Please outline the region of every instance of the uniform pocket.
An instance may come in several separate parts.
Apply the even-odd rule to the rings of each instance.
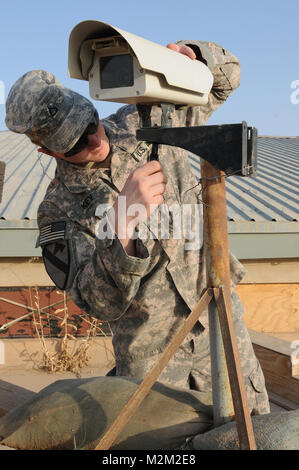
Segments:
[[[248,377],[251,384],[253,388],[256,392],[261,393],[265,391],[265,381],[263,372],[259,363],[258,363],[256,368],[250,373]]]
[[[269,414],[270,410],[269,400],[265,384],[264,374],[259,363],[257,361],[257,367],[250,373],[248,377],[249,385],[249,389],[247,395],[250,409],[253,414],[257,415],[264,414]]]

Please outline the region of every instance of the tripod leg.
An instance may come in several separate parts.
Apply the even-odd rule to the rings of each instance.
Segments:
[[[238,352],[237,341],[235,333],[231,311],[231,300],[225,288],[221,286],[213,289],[218,312],[221,331],[222,335],[231,390],[234,406],[235,414],[235,418],[239,439],[240,449],[256,450],[256,446],[251,419],[249,411],[243,375]]]
[[[154,368],[149,372],[118,416],[98,444],[95,450],[105,450],[109,449],[148,393],[166,366],[173,355],[179,347],[187,335],[191,330],[201,314],[207,307],[213,295],[212,289],[208,289],[203,295],[196,306],[189,315],[182,325],[177,331],[161,356]]]

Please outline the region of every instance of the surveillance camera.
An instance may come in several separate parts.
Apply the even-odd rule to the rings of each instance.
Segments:
[[[85,21],[80,23],[72,30],[69,40],[68,65],[70,77],[89,81],[90,94],[93,99],[99,100],[133,104],[142,103],[168,103],[186,105],[199,105],[206,104],[213,82],[213,76],[208,67],[199,61],[190,59],[189,57],[105,23],[97,21]]]

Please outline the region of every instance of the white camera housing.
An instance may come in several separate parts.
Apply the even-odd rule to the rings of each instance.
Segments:
[[[69,41],[68,68],[70,77],[89,81],[90,95],[94,100],[99,100],[133,104],[142,103],[169,103],[193,106],[207,104],[208,96],[213,84],[213,75],[205,64],[197,60],[192,60],[184,55],[100,21],[84,21],[75,26],[70,35]]]

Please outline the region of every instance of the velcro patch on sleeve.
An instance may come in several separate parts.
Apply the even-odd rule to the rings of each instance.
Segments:
[[[62,221],[60,221],[48,225],[40,229],[39,242],[40,245],[53,242],[53,241],[61,239],[65,239],[66,226],[66,222]]]
[[[65,289],[66,284],[68,279],[70,268],[70,260],[68,244],[68,240],[61,240],[61,241],[48,244],[42,248],[43,255],[43,259],[47,273],[59,289]]]

